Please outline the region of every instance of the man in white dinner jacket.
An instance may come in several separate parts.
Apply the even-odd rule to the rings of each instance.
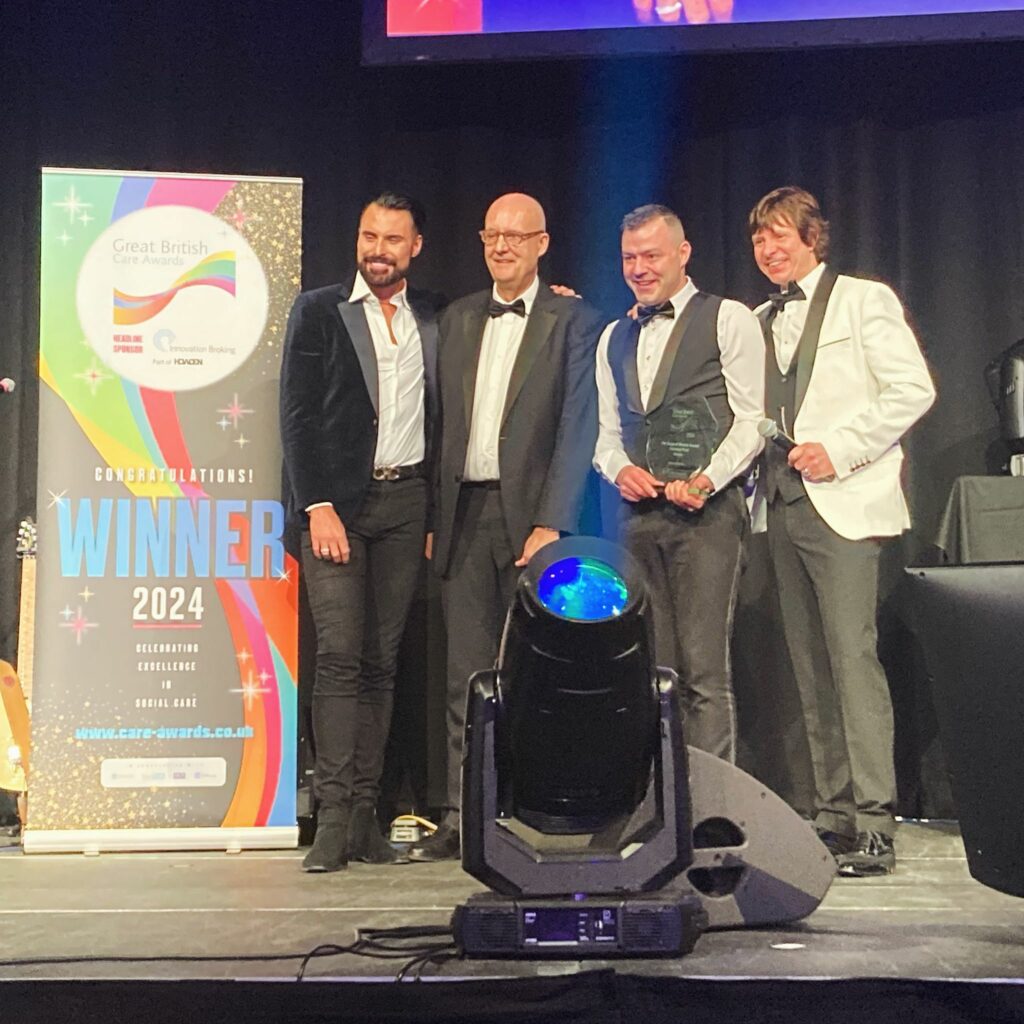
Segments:
[[[799,188],[784,187],[767,194],[750,212],[749,225],[757,267],[781,290],[757,310],[766,340],[766,415],[798,443],[790,451],[769,442],[762,467],[762,492],[767,508],[769,548],[779,591],[784,631],[800,695],[813,769],[816,831],[837,859],[840,874],[856,876],[888,874],[895,869],[895,785],[892,706],[886,678],[877,656],[877,574],[882,538],[900,534],[911,522],[899,477],[903,458],[900,439],[934,402],[935,389],[898,297],[884,284],[837,274],[827,263],[828,225],[814,196]]]

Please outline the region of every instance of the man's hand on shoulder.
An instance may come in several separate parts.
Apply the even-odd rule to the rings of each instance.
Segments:
[[[563,297],[572,298],[582,298],[582,295],[577,292],[568,285],[553,284],[548,287],[555,294]]]

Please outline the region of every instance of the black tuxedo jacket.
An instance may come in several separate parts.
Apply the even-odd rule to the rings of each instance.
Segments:
[[[352,284],[329,286],[300,294],[293,305],[286,332],[280,384],[280,419],[285,470],[285,501],[290,517],[305,523],[305,507],[318,502],[331,501],[343,523],[351,519],[361,507],[372,473],[378,433],[378,378],[375,351],[362,303],[348,303]],[[426,446],[429,478],[437,418],[437,314],[443,303],[438,296],[408,288],[408,298],[419,328],[425,370]]]
[[[506,394],[499,443],[501,497],[509,540],[517,555],[535,525],[572,533],[578,529],[582,500],[597,437],[597,403],[595,377],[595,350],[603,318],[583,301],[555,295],[542,282],[527,323]],[[442,318],[439,347],[439,380],[442,426],[435,498],[433,563],[436,571],[445,576],[449,569],[458,498],[464,470],[480,352],[491,296],[490,288],[452,303]]]

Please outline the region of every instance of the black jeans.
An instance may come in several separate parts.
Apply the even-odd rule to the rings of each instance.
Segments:
[[[657,663],[677,671],[686,742],[730,762],[735,762],[736,720],[731,673],[730,645],[741,570],[750,522],[741,489],[733,484],[711,498],[700,512],[687,512],[661,497],[622,506],[621,539],[643,571],[651,598]]]
[[[314,791],[319,806],[335,808],[377,800],[385,746],[390,726],[398,649],[414,593],[425,541],[426,481],[416,478],[400,481],[371,483],[359,515],[344,524],[352,553],[346,565],[313,556],[308,530],[302,536],[302,564],[317,637],[317,658],[312,710],[315,747]]]

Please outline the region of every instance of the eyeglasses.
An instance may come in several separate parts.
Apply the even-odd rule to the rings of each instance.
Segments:
[[[499,237],[503,236],[508,247],[513,250],[519,250],[527,240],[544,233],[543,229],[530,232],[506,231],[499,231],[491,229],[484,229],[479,232],[479,236],[484,245],[490,247],[496,245]]]

